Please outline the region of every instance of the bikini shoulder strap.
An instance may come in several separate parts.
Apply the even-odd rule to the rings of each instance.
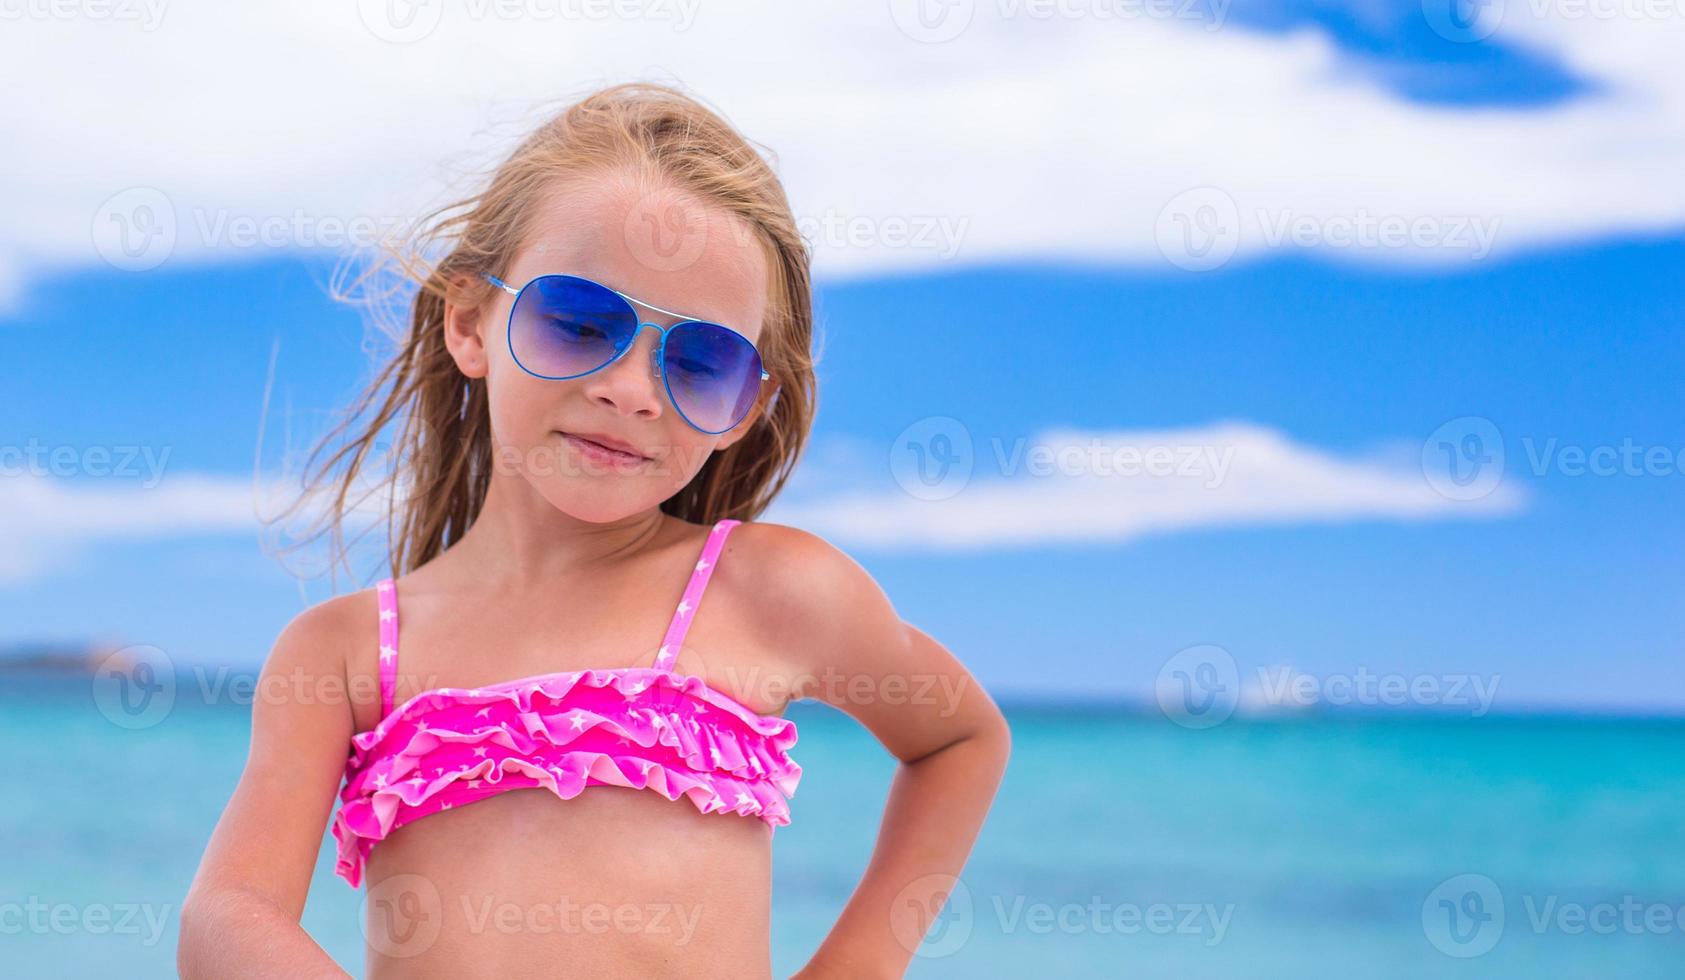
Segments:
[[[678,604],[658,653],[654,666],[657,670],[671,670],[707,584],[716,565],[730,530],[742,522],[734,519],[723,519],[715,524],[704,544],[693,572]]]
[[[388,578],[379,582],[376,589],[379,609],[379,673],[381,700],[381,719],[386,718],[392,712],[398,653],[398,607],[395,580]]]

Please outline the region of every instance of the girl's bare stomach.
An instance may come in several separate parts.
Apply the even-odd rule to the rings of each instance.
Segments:
[[[391,833],[368,856],[364,918],[368,978],[399,977],[770,977],[771,829],[758,819],[729,814],[700,814],[688,800],[671,801],[652,791],[595,785],[565,802],[544,789],[519,789],[426,816]]]

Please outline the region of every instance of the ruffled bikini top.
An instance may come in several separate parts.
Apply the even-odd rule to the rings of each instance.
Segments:
[[[396,584],[389,578],[377,584],[382,718],[374,728],[354,735],[332,833],[338,843],[336,873],[357,888],[369,851],[395,829],[417,819],[510,790],[543,788],[566,801],[593,785],[652,790],[673,801],[685,796],[701,813],[730,813],[758,818],[773,827],[789,824],[787,797],[795,792],[802,771],[787,753],[798,737],[792,720],[760,715],[694,676],[675,673],[671,668],[729,531],[741,521],[727,519],[713,525],[652,666],[591,669],[535,676],[473,688],[437,688],[423,692],[392,708],[398,649]]]

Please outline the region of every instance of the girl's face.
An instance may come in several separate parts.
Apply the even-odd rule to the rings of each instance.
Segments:
[[[652,509],[684,488],[713,452],[731,446],[753,426],[774,383],[767,381],[751,414],[728,432],[712,436],[691,426],[675,411],[651,357],[660,342],[656,330],[640,329],[632,349],[605,368],[571,380],[546,380],[524,372],[509,350],[506,329],[514,296],[498,289],[481,307],[446,306],[446,343],[465,376],[486,378],[493,448],[493,481],[520,480],[554,507],[584,522],[607,523]],[[501,277],[517,290],[538,275],[562,273],[591,279],[645,303],[730,327],[758,345],[768,299],[769,263],[758,237],[739,219],[688,195],[626,179],[577,183],[558,188],[541,201],[524,242]],[[581,440],[595,437],[630,445],[639,459],[607,459]],[[641,321],[667,326],[681,319],[636,306]]]

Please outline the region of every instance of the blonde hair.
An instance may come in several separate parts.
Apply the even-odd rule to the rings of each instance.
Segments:
[[[759,516],[785,484],[806,442],[816,408],[810,256],[780,182],[766,160],[723,118],[677,88],[653,83],[628,83],[601,89],[568,106],[538,127],[497,168],[479,194],[430,211],[411,238],[385,257],[398,261],[401,281],[417,288],[397,349],[331,432],[311,451],[304,465],[304,491],[292,512],[314,497],[326,505],[306,543],[328,535],[331,565],[347,558],[343,529],[350,508],[362,505],[369,469],[380,455],[379,435],[393,422],[399,426],[385,474],[375,473],[374,490],[387,489],[388,560],[394,576],[421,566],[461,538],[483,507],[493,465],[486,382],[462,375],[445,346],[445,302],[476,305],[492,294],[481,273],[502,274],[521,245],[537,201],[559,180],[627,173],[668,186],[729,214],[753,232],[770,259],[770,295],[758,347],[776,388],[745,436],[725,450],[715,452],[686,486],[660,506],[664,513],[697,523]],[[422,257],[429,249],[444,256],[436,262]]]

